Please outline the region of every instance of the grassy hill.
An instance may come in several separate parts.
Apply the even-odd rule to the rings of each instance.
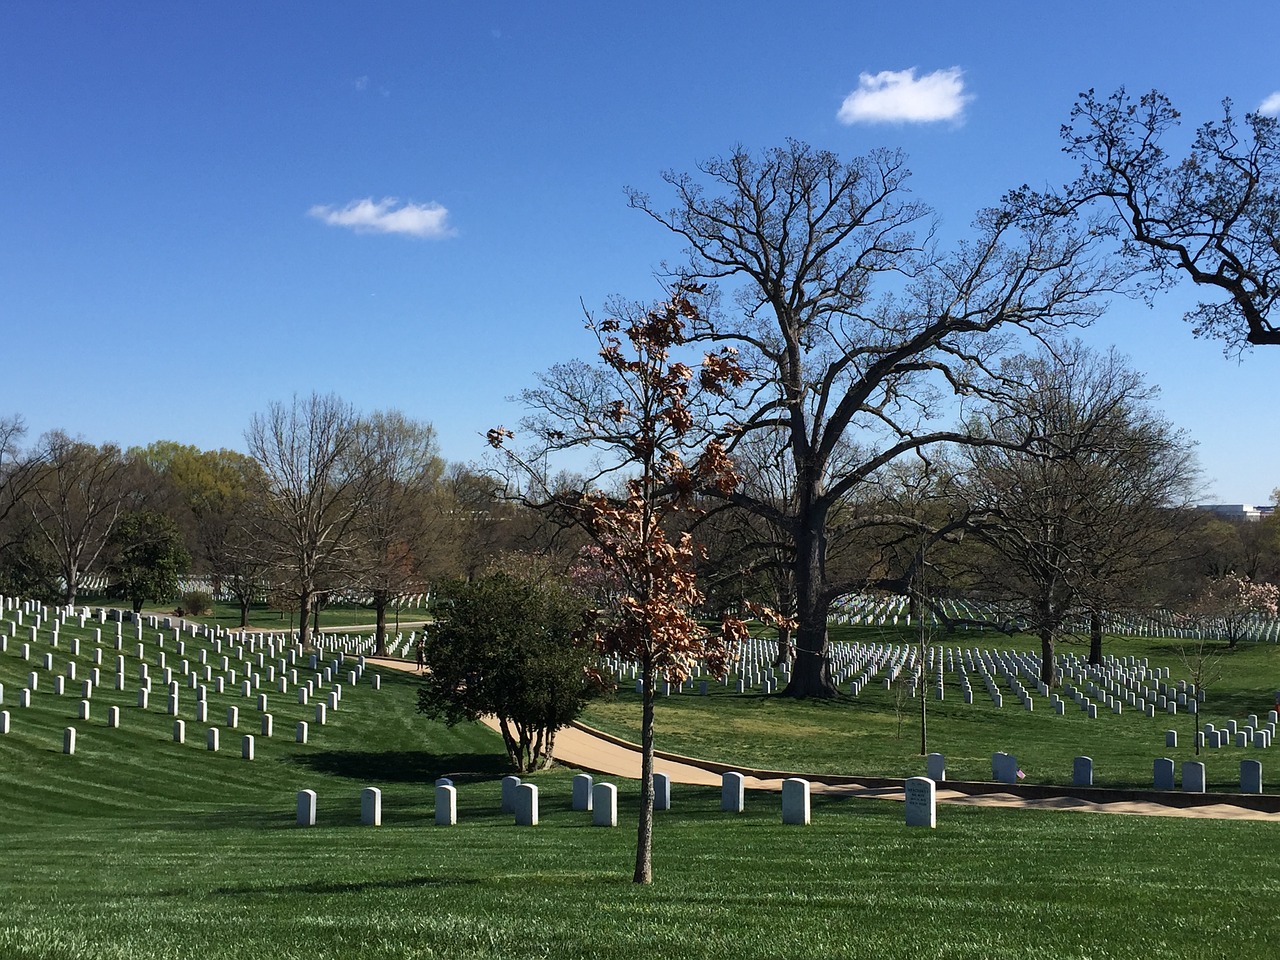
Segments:
[[[312,958],[733,956],[992,957],[1270,957],[1280,933],[1279,824],[941,808],[937,831],[905,829],[900,804],[815,797],[811,827],[782,826],[776,796],[752,795],[742,816],[720,814],[717,790],[678,786],[673,810],[658,817],[653,888],[630,885],[637,785],[620,782],[620,829],[599,829],[569,807],[569,770],[538,773],[542,823],[518,829],[498,809],[498,780],[506,771],[498,737],[479,726],[442,727],[417,716],[413,676],[388,671],[375,691],[371,671],[344,691],[340,707],[322,728],[294,691],[267,693],[276,736],[262,739],[255,697],[209,692],[209,718],[225,722],[226,706],[240,706],[240,730],[222,729],[222,750],[208,752],[191,690],[179,691],[187,743],[174,744],[150,629],[145,632],[153,694],[147,711],[136,707],[136,643],[125,642],[127,689],[114,690],[114,626],[62,626],[57,648],[42,628],[29,661],[21,659],[22,627],[0,655],[0,676],[12,731],[0,737],[0,958]],[[784,750],[796,767],[849,755],[822,745],[824,729],[855,730],[876,711],[851,705],[813,706],[723,695],[702,703],[700,740],[714,756]],[[93,629],[104,631],[103,682],[92,694],[90,720],[77,720],[80,691],[53,695],[52,680],[74,658],[79,679],[93,666]],[[433,781],[444,774],[458,784],[459,825],[433,826]],[[383,827],[359,826],[359,793],[367,785],[383,789]],[[319,795],[319,826],[307,830],[294,826],[295,791],[306,787]],[[737,743],[738,714],[772,731],[773,743]],[[664,701],[658,732],[667,747],[679,738],[673,704]],[[209,640],[186,637],[184,658],[215,657]],[[31,708],[16,705],[33,669],[40,684]],[[239,737],[258,733],[255,761],[240,759]],[[75,756],[61,753],[66,726],[79,730]],[[308,744],[293,742],[298,720],[312,722]],[[995,726],[1027,718],[988,708]],[[109,706],[121,708],[120,728],[105,726]],[[45,671],[34,655],[53,654],[53,670]],[[601,709],[625,713],[626,695]],[[176,659],[176,638],[168,633],[167,663]],[[81,655],[69,657],[70,639],[81,639]]]

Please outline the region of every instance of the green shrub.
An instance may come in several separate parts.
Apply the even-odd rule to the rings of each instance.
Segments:
[[[201,616],[207,614],[213,607],[213,598],[207,591],[199,590],[188,590],[181,595],[180,604],[185,614],[189,616]]]

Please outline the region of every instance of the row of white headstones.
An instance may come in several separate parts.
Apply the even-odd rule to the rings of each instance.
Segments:
[[[618,823],[616,784],[594,783],[591,774],[582,773],[572,779],[572,810],[592,813],[593,826],[616,827]],[[500,810],[513,815],[515,826],[536,826],[539,822],[539,791],[537,785],[523,782],[514,775],[502,779]],[[907,779],[904,785],[906,826],[936,827],[936,782],[926,776]],[[804,778],[787,778],[781,785],[781,819],[784,824],[807,825],[811,822],[811,783]],[[435,783],[435,821],[437,825],[452,826],[457,824],[457,791],[452,779],[442,778]],[[737,771],[722,774],[720,810],[730,813],[742,813],[745,809],[745,776]],[[361,793],[361,821],[363,825],[381,826],[381,790],[370,786]],[[310,827],[317,824],[317,793],[307,788],[297,794],[297,825]],[[653,782],[655,812],[672,809],[670,776],[655,772]]]

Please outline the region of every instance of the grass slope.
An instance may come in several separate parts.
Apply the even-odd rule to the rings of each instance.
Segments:
[[[598,829],[568,807],[570,770],[538,774],[543,822],[535,829],[516,829],[496,808],[504,762],[497,737],[481,727],[444,728],[415,715],[413,677],[389,673],[376,693],[366,681],[346,690],[340,710],[302,746],[293,742],[293,722],[315,717],[291,695],[269,694],[278,736],[258,742],[258,760],[240,760],[237,738],[225,731],[223,751],[209,754],[187,701],[188,743],[174,745],[164,708],[137,709],[132,656],[128,691],[96,691],[91,721],[74,721],[78,694],[55,698],[44,685],[30,709],[15,706],[28,671],[12,639],[0,667],[14,732],[0,738],[0,957],[10,960],[201,958],[647,957],[723,957],[1270,957],[1280,933],[1279,824],[997,811],[943,806],[937,831],[907,830],[895,803],[815,797],[812,827],[782,827],[775,796],[751,795],[743,816],[721,815],[715,789],[676,788],[674,811],[658,815],[653,888],[629,884],[637,789],[620,783],[620,829]],[[432,827],[434,777],[447,774],[459,783],[459,826]],[[359,827],[359,791],[370,784],[384,789],[383,828]],[[318,791],[320,827],[293,826],[294,793],[304,786]],[[211,717],[238,702],[244,727],[257,732],[257,714],[243,698],[211,696]],[[71,724],[81,730],[77,756],[61,754],[61,730]],[[105,707],[122,706],[122,728],[105,728]],[[723,734],[706,742],[718,752],[731,749]],[[817,734],[795,738],[817,754]]]
[[[1064,716],[1055,716],[1045,698],[1035,697],[1035,710],[1029,713],[1005,689],[1004,708],[997,709],[976,681],[974,705],[964,705],[953,675],[948,674],[945,700],[927,700],[928,750],[945,754],[949,779],[991,780],[991,754],[1001,750],[1015,755],[1029,782],[1070,784],[1074,756],[1092,756],[1097,786],[1128,788],[1152,786],[1152,760],[1158,757],[1205,762],[1209,790],[1238,791],[1240,759],[1262,759],[1265,783],[1280,784],[1280,744],[1267,751],[1234,748],[1195,752],[1195,733],[1204,722],[1223,723],[1272,710],[1280,683],[1280,645],[1247,645],[1221,654],[1222,679],[1211,687],[1199,715],[1158,713],[1151,719],[1131,708],[1116,717],[1104,708],[1094,721],[1069,702]],[[893,694],[878,683],[869,684],[857,698],[799,702],[756,694],[738,695],[714,682],[708,697],[682,693],[657,700],[658,749],[760,769],[896,777],[924,774],[920,744],[920,700],[907,698],[900,711]],[[638,743],[640,697],[624,685],[611,699],[594,702],[582,719],[585,723]],[[1147,657],[1153,665],[1170,666],[1173,680],[1186,675],[1173,640],[1109,639],[1108,654]],[[980,642],[969,636],[950,645],[1002,650],[1034,648],[1029,638],[1002,639],[987,634]],[[907,641],[903,633],[832,629],[833,638],[892,643]],[[1178,732],[1178,748],[1165,747],[1165,730]]]

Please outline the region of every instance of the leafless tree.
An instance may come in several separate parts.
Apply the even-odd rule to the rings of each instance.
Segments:
[[[41,448],[29,451],[23,449],[22,442],[26,434],[26,424],[20,415],[0,417],[0,550],[11,547],[23,528],[22,524],[7,523],[13,515],[25,512],[21,508],[31,487],[39,476],[39,469],[47,452]]]
[[[358,562],[360,581],[371,593],[376,619],[376,655],[386,656],[386,616],[388,605],[406,591],[425,592],[425,582],[432,572],[442,517],[438,502],[433,502],[443,470],[432,425],[411,420],[398,411],[377,412],[362,419],[357,427],[360,456],[370,474],[367,505],[358,518],[361,546]]]
[[[95,446],[59,431],[52,431],[41,437],[38,456],[40,463],[26,499],[36,527],[53,552],[62,581],[63,599],[68,605],[75,602],[82,577],[93,569],[103,552],[122,509],[127,491],[124,483],[127,461],[116,445]]]
[[[371,473],[360,449],[355,408],[333,394],[312,394],[305,398],[294,397],[290,403],[273,402],[264,414],[255,414],[245,435],[249,451],[261,468],[264,482],[261,513],[257,521],[263,557],[286,576],[298,600],[300,639],[305,650],[311,647],[311,615],[318,592],[332,588],[333,584],[351,572],[359,548],[357,520],[368,499]]]
[[[1033,330],[1092,319],[1099,311],[1093,295],[1114,285],[1114,274],[1092,256],[1095,239],[1085,223],[1025,191],[978,215],[971,239],[944,253],[935,244],[927,207],[908,198],[906,161],[898,152],[878,151],[847,161],[794,141],[755,157],[742,150],[701,164],[699,176],[668,172],[663,178],[675,193],[675,207],[667,211],[633,190],[630,203],[687,241],[688,260],[678,274],[732,287],[737,311],[710,312],[696,335],[737,349],[755,378],[736,396],[740,403],[730,453],[758,431],[782,431],[795,480],[794,496],[785,504],[740,488],[728,498],[786,534],[797,602],[796,663],[786,694],[797,696],[835,696],[826,655],[828,614],[834,600],[874,580],[870,570],[829,565],[833,529],[841,509],[896,459],[914,451],[968,439],[964,431],[940,427],[948,401],[982,392],[1004,343],[998,332],[1017,327]],[[855,522],[882,525],[886,518],[860,516]]]
[[[1113,351],[1099,355],[1076,340],[1053,351],[1010,359],[1003,367],[1008,381],[1022,383],[1021,389],[983,407],[971,420],[971,433],[998,442],[966,448],[969,467],[962,492],[980,515],[974,531],[996,561],[986,580],[998,599],[1013,602],[1023,623],[1039,635],[1042,646],[1042,681],[1055,685],[1054,646],[1069,613],[1090,610],[1096,625],[1097,660],[1101,656],[1101,612],[1178,541],[1186,525],[1198,474],[1192,444],[1150,405],[1155,391]]]

